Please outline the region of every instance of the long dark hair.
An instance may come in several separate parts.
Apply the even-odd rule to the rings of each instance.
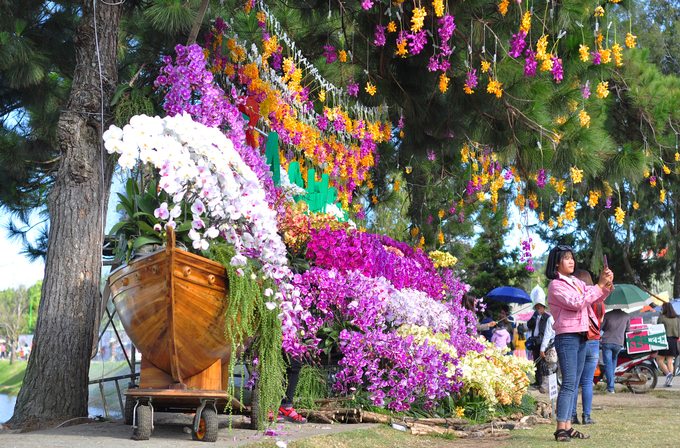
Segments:
[[[670,318],[677,318],[678,316],[672,304],[668,303],[669,302],[664,302],[662,306],[662,314],[667,317]]]
[[[463,295],[462,299],[462,303],[463,307],[469,310],[474,312],[476,311],[475,306],[475,304],[477,299],[476,295],[473,292],[469,291]]]
[[[594,285],[591,274],[586,270],[580,269],[575,269],[573,275],[584,282],[587,286],[592,286]]]
[[[567,253],[570,253],[574,259],[574,268],[576,272],[577,267],[576,260],[574,256],[573,251],[571,247],[566,245],[558,245],[552,249],[549,253],[548,259],[546,264],[545,273],[546,278],[552,280],[558,278],[557,267],[565,257]]]

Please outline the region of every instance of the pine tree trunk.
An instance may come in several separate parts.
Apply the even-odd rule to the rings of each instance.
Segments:
[[[672,234],[675,246],[674,249],[674,267],[673,290],[673,294],[671,299],[680,297],[680,242],[679,238],[680,230],[680,203],[675,200],[674,209],[674,217],[673,228],[670,229]]]
[[[76,67],[68,103],[60,118],[57,136],[62,157],[57,178],[49,197],[50,231],[41,301],[39,307],[33,350],[10,424],[38,426],[88,415],[88,378],[95,323],[99,312],[101,263],[104,223],[114,164],[102,146],[101,112],[103,107],[107,127],[111,100],[118,80],[117,69],[118,34],[122,5],[111,6],[104,3],[83,0],[82,16],[75,34]]]

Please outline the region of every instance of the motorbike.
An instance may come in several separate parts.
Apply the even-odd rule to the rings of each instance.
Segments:
[[[651,352],[638,355],[630,355],[625,351],[621,351],[617,359],[617,366],[615,370],[615,384],[624,384],[632,393],[639,394],[643,394],[655,388],[658,380],[657,372],[654,366],[656,352]],[[593,383],[598,384],[604,378],[605,367],[601,357],[594,374]],[[558,385],[562,384],[561,372],[558,367],[556,371],[557,375]]]
[[[658,380],[656,369],[652,367],[651,363],[655,361],[656,352],[651,352],[638,355],[630,355],[625,351],[621,351],[617,359],[617,366],[615,370],[615,384],[623,384],[632,392],[638,394],[643,394],[655,388]],[[601,358],[594,375],[593,383],[596,384],[604,378],[604,364]]]

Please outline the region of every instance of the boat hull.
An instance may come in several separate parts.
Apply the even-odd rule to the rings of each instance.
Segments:
[[[220,360],[224,363],[230,359],[231,345],[224,335],[226,296],[228,289],[228,280],[225,268],[220,264],[200,256],[176,248],[174,244],[174,234],[170,233],[167,247],[163,250],[138,258],[112,272],[109,279],[113,302],[128,335],[147,361],[160,370],[170,375],[175,383],[184,383],[185,379],[202,372]]]

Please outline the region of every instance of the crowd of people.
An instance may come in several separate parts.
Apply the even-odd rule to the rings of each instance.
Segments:
[[[19,360],[23,360],[27,361],[30,356],[31,351],[33,346],[29,347],[26,343],[22,346],[19,346],[14,349],[14,352]],[[10,352],[11,348],[5,343],[0,343],[0,359],[10,359],[11,354]]]
[[[554,436],[556,441],[565,442],[574,439],[587,439],[591,437],[576,430],[571,424],[594,424],[591,414],[593,395],[593,380],[601,358],[603,366],[607,393],[615,394],[615,374],[619,353],[625,349],[625,335],[631,328],[629,314],[616,308],[605,313],[604,299],[614,290],[612,272],[606,265],[595,284],[588,271],[578,269],[574,252],[570,246],[558,245],[550,251],[544,276],[549,280],[547,300],[542,288],[538,285],[531,293],[534,315],[525,323],[516,324],[507,306],[502,307],[496,320],[489,309],[484,310],[484,319],[476,324],[477,332],[500,348],[510,348],[508,354],[525,357],[535,360],[535,382],[531,385],[541,393],[547,393],[549,375],[555,371],[558,364],[562,377],[562,383],[557,397],[556,414],[557,426]],[[664,302],[657,322],[665,328],[669,349],[659,351],[656,356],[659,368],[665,376],[665,386],[671,387],[674,373],[674,361],[678,355],[678,339],[680,335],[680,319],[671,304]],[[581,391],[582,412],[580,420],[577,411],[579,387]],[[474,304],[475,293],[468,292],[467,303]]]

